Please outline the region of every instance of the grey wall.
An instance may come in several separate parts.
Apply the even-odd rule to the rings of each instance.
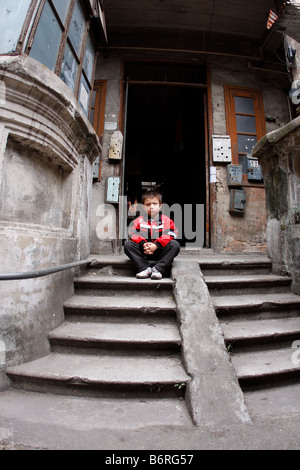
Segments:
[[[210,59],[212,83],[213,129],[213,134],[227,134],[224,92],[224,85],[229,85],[262,89],[265,117],[272,116],[276,122],[266,122],[266,131],[270,132],[280,128],[289,122],[289,112],[287,98],[289,82],[286,76],[280,73],[261,71],[250,67],[247,59],[241,59],[226,57],[216,57]],[[265,192],[264,187],[260,188],[250,187],[246,189],[247,201],[245,215],[241,217],[232,216],[229,212],[229,189],[227,183],[227,172],[225,164],[217,164],[217,181],[214,185],[214,197],[212,208],[214,220],[212,232],[213,245],[218,251],[249,252],[265,252],[267,248],[267,239],[266,226],[267,222]]]
[[[89,237],[92,179],[92,163],[101,151],[101,147],[93,129],[80,108],[71,92],[61,80],[39,63],[25,56],[0,58],[0,195],[0,273],[28,272],[50,268],[87,258],[90,252]],[[0,281],[0,341],[2,356],[0,367],[0,389],[7,385],[4,371],[6,365],[15,365],[47,354],[49,350],[47,333],[63,321],[63,302],[73,294],[74,269],[36,279],[15,281]]]
[[[265,116],[275,117],[275,122],[266,122],[267,133],[285,125],[289,120],[289,112],[287,98],[289,83],[286,75],[258,70],[250,67],[247,58],[233,58],[221,55],[208,57],[208,62],[211,72],[213,125],[212,134],[227,134],[224,95],[224,85],[232,85],[257,88],[261,89],[263,93]],[[120,55],[115,51],[111,51],[108,58],[99,57],[96,73],[96,79],[108,80],[105,122],[106,126],[104,137],[102,173],[102,180],[93,185],[91,230],[91,252],[96,253],[106,253],[115,251],[115,244],[110,240],[97,236],[97,226],[105,217],[110,228],[115,227],[114,214],[104,210],[96,212],[98,207],[104,204],[107,177],[121,173],[120,164],[110,163],[108,159],[110,139],[113,131],[108,130],[108,124],[114,123],[117,127],[119,118],[122,62],[127,59],[142,60],[159,60],[189,62],[203,64],[201,56],[193,56],[183,53],[174,55],[152,51]],[[214,194],[212,199],[211,208],[213,221],[211,231],[213,248],[218,251],[237,251],[260,252],[266,251],[266,227],[265,194],[264,189],[247,189],[247,213],[245,217],[241,218],[232,217],[229,213],[229,190],[227,184],[226,165],[217,165],[217,181],[211,189]],[[111,237],[112,230],[107,231]]]

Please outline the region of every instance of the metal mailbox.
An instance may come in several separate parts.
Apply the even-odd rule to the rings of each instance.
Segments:
[[[216,162],[224,162],[229,163],[232,161],[231,140],[230,136],[214,135],[212,136],[213,144],[213,161]]]
[[[263,178],[262,173],[262,169],[258,162],[258,159],[254,157],[247,157],[247,169],[248,181],[262,181]]]
[[[98,156],[95,160],[93,164],[93,179],[96,180],[94,179],[99,179],[100,169],[100,156]]]
[[[109,154],[109,159],[112,160],[121,160],[122,156],[123,142],[123,136],[121,132],[119,131],[115,131],[117,132],[114,132],[111,138]]]
[[[120,178],[118,177],[108,177],[107,182],[107,191],[106,202],[109,203],[118,203],[119,201],[119,196]]]
[[[242,165],[238,165],[230,164],[231,165],[227,165],[227,176],[228,186],[242,186],[243,182],[243,174]]]
[[[246,193],[244,189],[238,189],[240,190],[235,189],[231,189],[230,192],[230,205],[229,212],[240,215],[242,215],[245,213],[246,203]]]

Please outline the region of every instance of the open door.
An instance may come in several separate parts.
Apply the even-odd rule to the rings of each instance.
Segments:
[[[180,234],[179,243],[184,247],[196,249],[209,246],[209,163],[207,117],[207,79],[205,67],[198,65],[159,63],[140,63],[130,62],[125,64],[124,71],[125,80],[123,113],[124,119],[124,146],[122,180],[122,195],[126,196],[127,202],[133,204],[141,201],[141,195],[148,189],[157,189],[162,193],[164,203],[171,211],[168,215],[174,218]],[[126,207],[127,227],[132,217]],[[175,209],[174,215],[171,209]]]
[[[133,82],[129,80],[127,85],[126,128],[126,141],[123,164],[124,194],[130,203],[140,202],[142,193],[149,189],[157,189],[162,193],[164,204],[171,209],[170,217],[174,218],[180,234],[179,243],[184,247],[198,249],[208,245],[206,231],[207,179],[206,144],[207,140],[205,112],[206,88],[173,83]]]

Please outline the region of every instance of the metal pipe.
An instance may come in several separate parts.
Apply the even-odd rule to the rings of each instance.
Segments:
[[[155,81],[147,81],[129,80],[129,84],[132,85],[150,85],[169,86],[186,87],[193,88],[191,87],[199,88],[203,88],[205,89],[209,86],[206,84],[193,83],[175,82]]]
[[[126,239],[124,226],[126,222],[127,212],[127,203],[125,206],[125,170],[126,160],[125,162],[126,154],[127,130],[127,122],[128,106],[129,84],[129,79],[127,76],[125,84],[125,99],[124,122],[124,131],[123,129],[124,137],[123,144],[122,167],[122,174],[121,189],[120,193],[122,197],[121,202],[119,205],[119,212],[120,210],[119,217],[120,217],[119,224],[120,242],[119,251],[122,252],[123,247],[122,240]]]
[[[49,268],[45,270],[33,271],[29,272],[13,273],[8,273],[0,274],[0,281],[11,280],[18,280],[36,278],[45,276],[76,267],[83,265],[91,264],[93,260],[84,260],[76,262],[58,266],[53,268]]]
[[[162,48],[147,47],[139,46],[108,46],[108,50],[122,50],[155,52],[180,53],[190,54],[209,55],[215,55],[227,57],[236,57],[248,59],[259,60],[264,60],[264,58],[261,51],[261,56],[252,56],[241,54],[234,54],[230,53],[216,52],[201,50],[194,50]]]

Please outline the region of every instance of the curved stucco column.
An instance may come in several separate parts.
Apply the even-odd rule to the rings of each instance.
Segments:
[[[253,149],[253,155],[258,158],[262,167],[265,184],[268,222],[268,250],[273,262],[273,271],[277,273],[288,272],[292,275],[292,290],[300,295],[300,264],[299,260],[300,240],[300,116],[283,127],[266,135]]]
[[[98,138],[71,91],[58,77],[38,62],[26,56],[1,56],[0,61],[0,268],[1,273],[39,270],[87,258],[89,254],[89,240],[90,204],[92,181],[92,163],[100,154],[101,148]],[[72,293],[74,272],[70,271],[30,281],[1,281],[0,286],[0,339],[5,345],[7,364],[16,364],[45,354],[48,349],[47,333],[63,320],[63,303]]]

